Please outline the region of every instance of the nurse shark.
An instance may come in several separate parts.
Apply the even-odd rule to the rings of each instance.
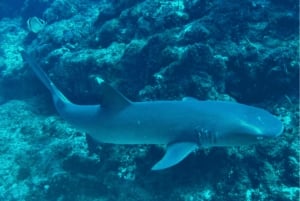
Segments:
[[[98,105],[80,105],[70,102],[54,84],[42,69],[30,55],[26,51],[21,51],[22,57],[29,65],[41,81],[50,91],[57,111],[59,115],[75,127],[87,133],[98,142],[118,144],[167,144],[166,153],[152,168],[152,170],[161,170],[175,165],[181,161],[192,152],[199,148],[203,148],[219,146],[236,146],[253,144],[264,139],[269,139],[280,135],[283,131],[283,125],[280,120],[267,111],[262,109],[234,102],[220,101],[200,101],[196,99],[188,97],[181,99],[183,100],[164,101],[133,102],[129,100],[116,90],[99,78],[94,78],[100,95],[100,100]]]

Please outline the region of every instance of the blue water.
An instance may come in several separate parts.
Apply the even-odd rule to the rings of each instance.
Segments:
[[[0,5],[0,196],[0,201],[29,200],[89,201],[110,200],[144,201],[173,200],[184,201],[235,200],[281,200],[299,200],[299,1],[261,0],[247,1],[163,0],[101,1],[87,0],[37,0],[17,1],[1,0]],[[50,94],[23,60],[20,53],[23,48],[30,53],[62,92],[73,102],[80,104],[99,104],[99,90],[91,80],[97,76],[103,79],[132,101],[179,100],[186,96],[204,100],[228,100],[263,108],[278,117],[284,125],[285,131],[280,137],[248,146],[199,149],[176,166],[162,171],[151,171],[151,167],[166,153],[163,145],[123,145],[103,144],[96,142],[86,133],[77,130],[63,120],[54,109]]]

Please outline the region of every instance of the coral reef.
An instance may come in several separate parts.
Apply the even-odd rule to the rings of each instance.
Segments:
[[[184,201],[239,200],[256,201],[260,200],[287,201],[298,200],[300,192],[299,179],[299,51],[299,2],[292,1],[266,0],[225,1],[185,0],[106,1],[82,0],[44,0],[8,1],[0,2],[0,160],[0,200],[21,200],[100,201],[117,200],[138,201],[175,200]],[[163,155],[164,147],[149,145],[116,145],[95,143],[86,133],[79,132],[63,121],[54,110],[50,96],[23,61],[18,51],[23,48],[27,48],[55,83],[71,101],[80,104],[97,104],[97,94],[89,80],[91,76],[99,76],[121,91],[125,96],[134,101],[142,101],[168,99],[172,100],[190,96],[200,99],[231,100],[265,108],[279,117],[285,125],[284,134],[278,138],[251,146],[223,148],[200,149],[175,167],[159,172],[153,172],[149,169]],[[34,15],[48,23],[38,33],[32,33],[27,30],[26,20]]]

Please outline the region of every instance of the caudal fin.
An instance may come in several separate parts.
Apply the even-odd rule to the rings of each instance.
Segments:
[[[42,69],[30,55],[24,50],[22,50],[21,53],[22,56],[24,61],[26,61],[32,69],[41,82],[48,88],[52,95],[54,100],[58,100],[62,102],[68,103],[70,102],[57,88],[47,75]]]

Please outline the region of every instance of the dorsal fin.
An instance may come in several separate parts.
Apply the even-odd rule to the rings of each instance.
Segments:
[[[96,80],[97,86],[96,88],[98,91],[97,95],[99,95],[100,103],[101,107],[110,111],[119,111],[131,105],[131,101],[129,100],[118,91],[108,84],[102,79],[98,77],[94,77],[95,82]]]

